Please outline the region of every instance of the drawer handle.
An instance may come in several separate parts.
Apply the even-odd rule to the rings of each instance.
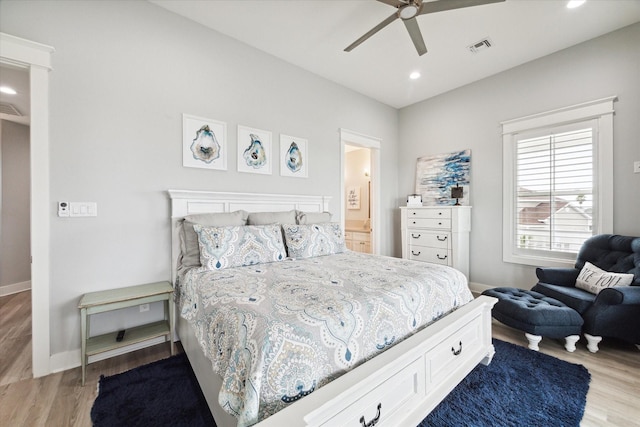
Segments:
[[[445,241],[447,240],[447,236],[445,236],[442,238],[441,239],[439,235],[435,236],[437,237],[437,240],[441,241]]]
[[[452,346],[451,350],[454,356],[457,356],[461,354],[462,350],[462,343],[460,340],[459,345],[459,349],[457,350],[455,350]]]
[[[442,225],[442,222],[438,222],[438,225]]]
[[[438,212],[438,215],[442,215],[442,212]]]
[[[416,221],[412,221],[412,222],[415,226],[416,222]]]
[[[416,256],[420,255],[421,252],[419,250],[417,253],[412,250],[412,252],[411,250],[412,255]]]
[[[412,215],[416,215],[417,213],[416,212],[412,212]]]
[[[420,238],[421,235],[419,234],[416,235],[412,233],[411,235],[413,239],[414,238],[415,239]]]
[[[362,427],[371,427],[375,426],[378,422],[380,418],[381,414],[381,403],[379,403],[377,407],[377,413],[374,419],[367,423],[364,416],[360,417],[360,422]]]
[[[442,257],[438,254],[436,254],[437,258],[441,260],[443,260],[447,259],[447,255],[446,255]]]

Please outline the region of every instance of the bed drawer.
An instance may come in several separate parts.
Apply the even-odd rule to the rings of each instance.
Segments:
[[[417,218],[440,219],[451,219],[451,208],[448,209],[408,209],[407,213],[408,219]]]
[[[423,230],[410,230],[408,232],[408,237],[410,246],[420,246],[445,249],[448,250],[450,246],[450,239],[451,241],[450,233],[442,232],[444,233],[438,233],[426,232]]]
[[[409,217],[408,220],[408,227],[426,228],[430,228],[450,230],[451,228],[451,219],[431,218],[413,218]]]
[[[475,318],[443,341],[428,353],[426,361],[427,365],[427,384],[438,384],[445,380],[449,376],[456,372],[459,366],[464,365],[475,356],[482,343],[481,338],[480,321]]]
[[[429,262],[439,264],[447,265],[451,266],[452,254],[451,250],[410,245],[409,250],[409,259],[414,260],[425,262]]]
[[[369,425],[386,426],[391,426],[388,420],[399,410],[406,409],[413,409],[415,403],[425,397],[425,369],[424,358],[420,357],[354,402],[346,409],[320,425],[328,427],[341,426],[363,426],[361,419],[363,416],[365,426],[378,417],[377,423]]]

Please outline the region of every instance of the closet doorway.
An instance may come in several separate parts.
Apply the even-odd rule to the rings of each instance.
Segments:
[[[52,208],[50,204],[49,181],[49,75],[51,68],[51,56],[54,51],[52,47],[0,32],[0,64],[23,69],[29,73],[30,111],[30,209],[31,287],[31,312],[32,334],[31,338],[32,372],[34,378],[51,374],[50,317],[50,262],[49,239]]]
[[[0,385],[30,378],[32,374],[31,338],[32,334],[31,320],[30,203],[30,130],[29,74],[27,70],[0,63],[0,85],[3,89],[0,93],[0,308],[3,320],[0,324],[0,359],[6,361],[4,369],[0,370]]]
[[[380,200],[379,194],[380,172],[380,149],[381,141],[376,138],[341,129],[340,133],[341,141],[341,204],[342,224],[345,231],[345,243],[349,249],[359,252],[380,254],[380,230],[379,226]]]

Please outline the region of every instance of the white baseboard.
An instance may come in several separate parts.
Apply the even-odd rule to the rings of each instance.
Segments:
[[[50,358],[50,367],[51,373],[54,373],[76,368],[81,366],[81,349],[76,349],[70,351],[53,354]],[[166,337],[163,336],[144,341],[92,356],[89,357],[89,363],[95,362],[151,346],[162,343],[166,341]]]
[[[16,283],[8,285],[0,286],[0,297],[1,297],[21,292],[31,289],[31,280],[27,281]]]
[[[469,282],[469,287],[472,292],[474,295],[478,295],[482,294],[483,291],[494,288],[497,286],[492,286],[480,283],[474,282]]]

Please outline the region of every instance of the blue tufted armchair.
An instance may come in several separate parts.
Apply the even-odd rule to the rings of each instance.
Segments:
[[[536,273],[539,281],[532,290],[558,300],[577,311],[584,319],[583,332],[588,342],[588,349],[595,353],[598,349],[598,343],[605,337],[614,337],[635,344],[640,348],[640,237],[635,237],[607,234],[593,236],[585,241],[578,254],[574,268],[537,268]],[[604,289],[596,295],[575,287],[576,280],[586,261],[608,272],[635,274],[631,286],[615,287]]]

